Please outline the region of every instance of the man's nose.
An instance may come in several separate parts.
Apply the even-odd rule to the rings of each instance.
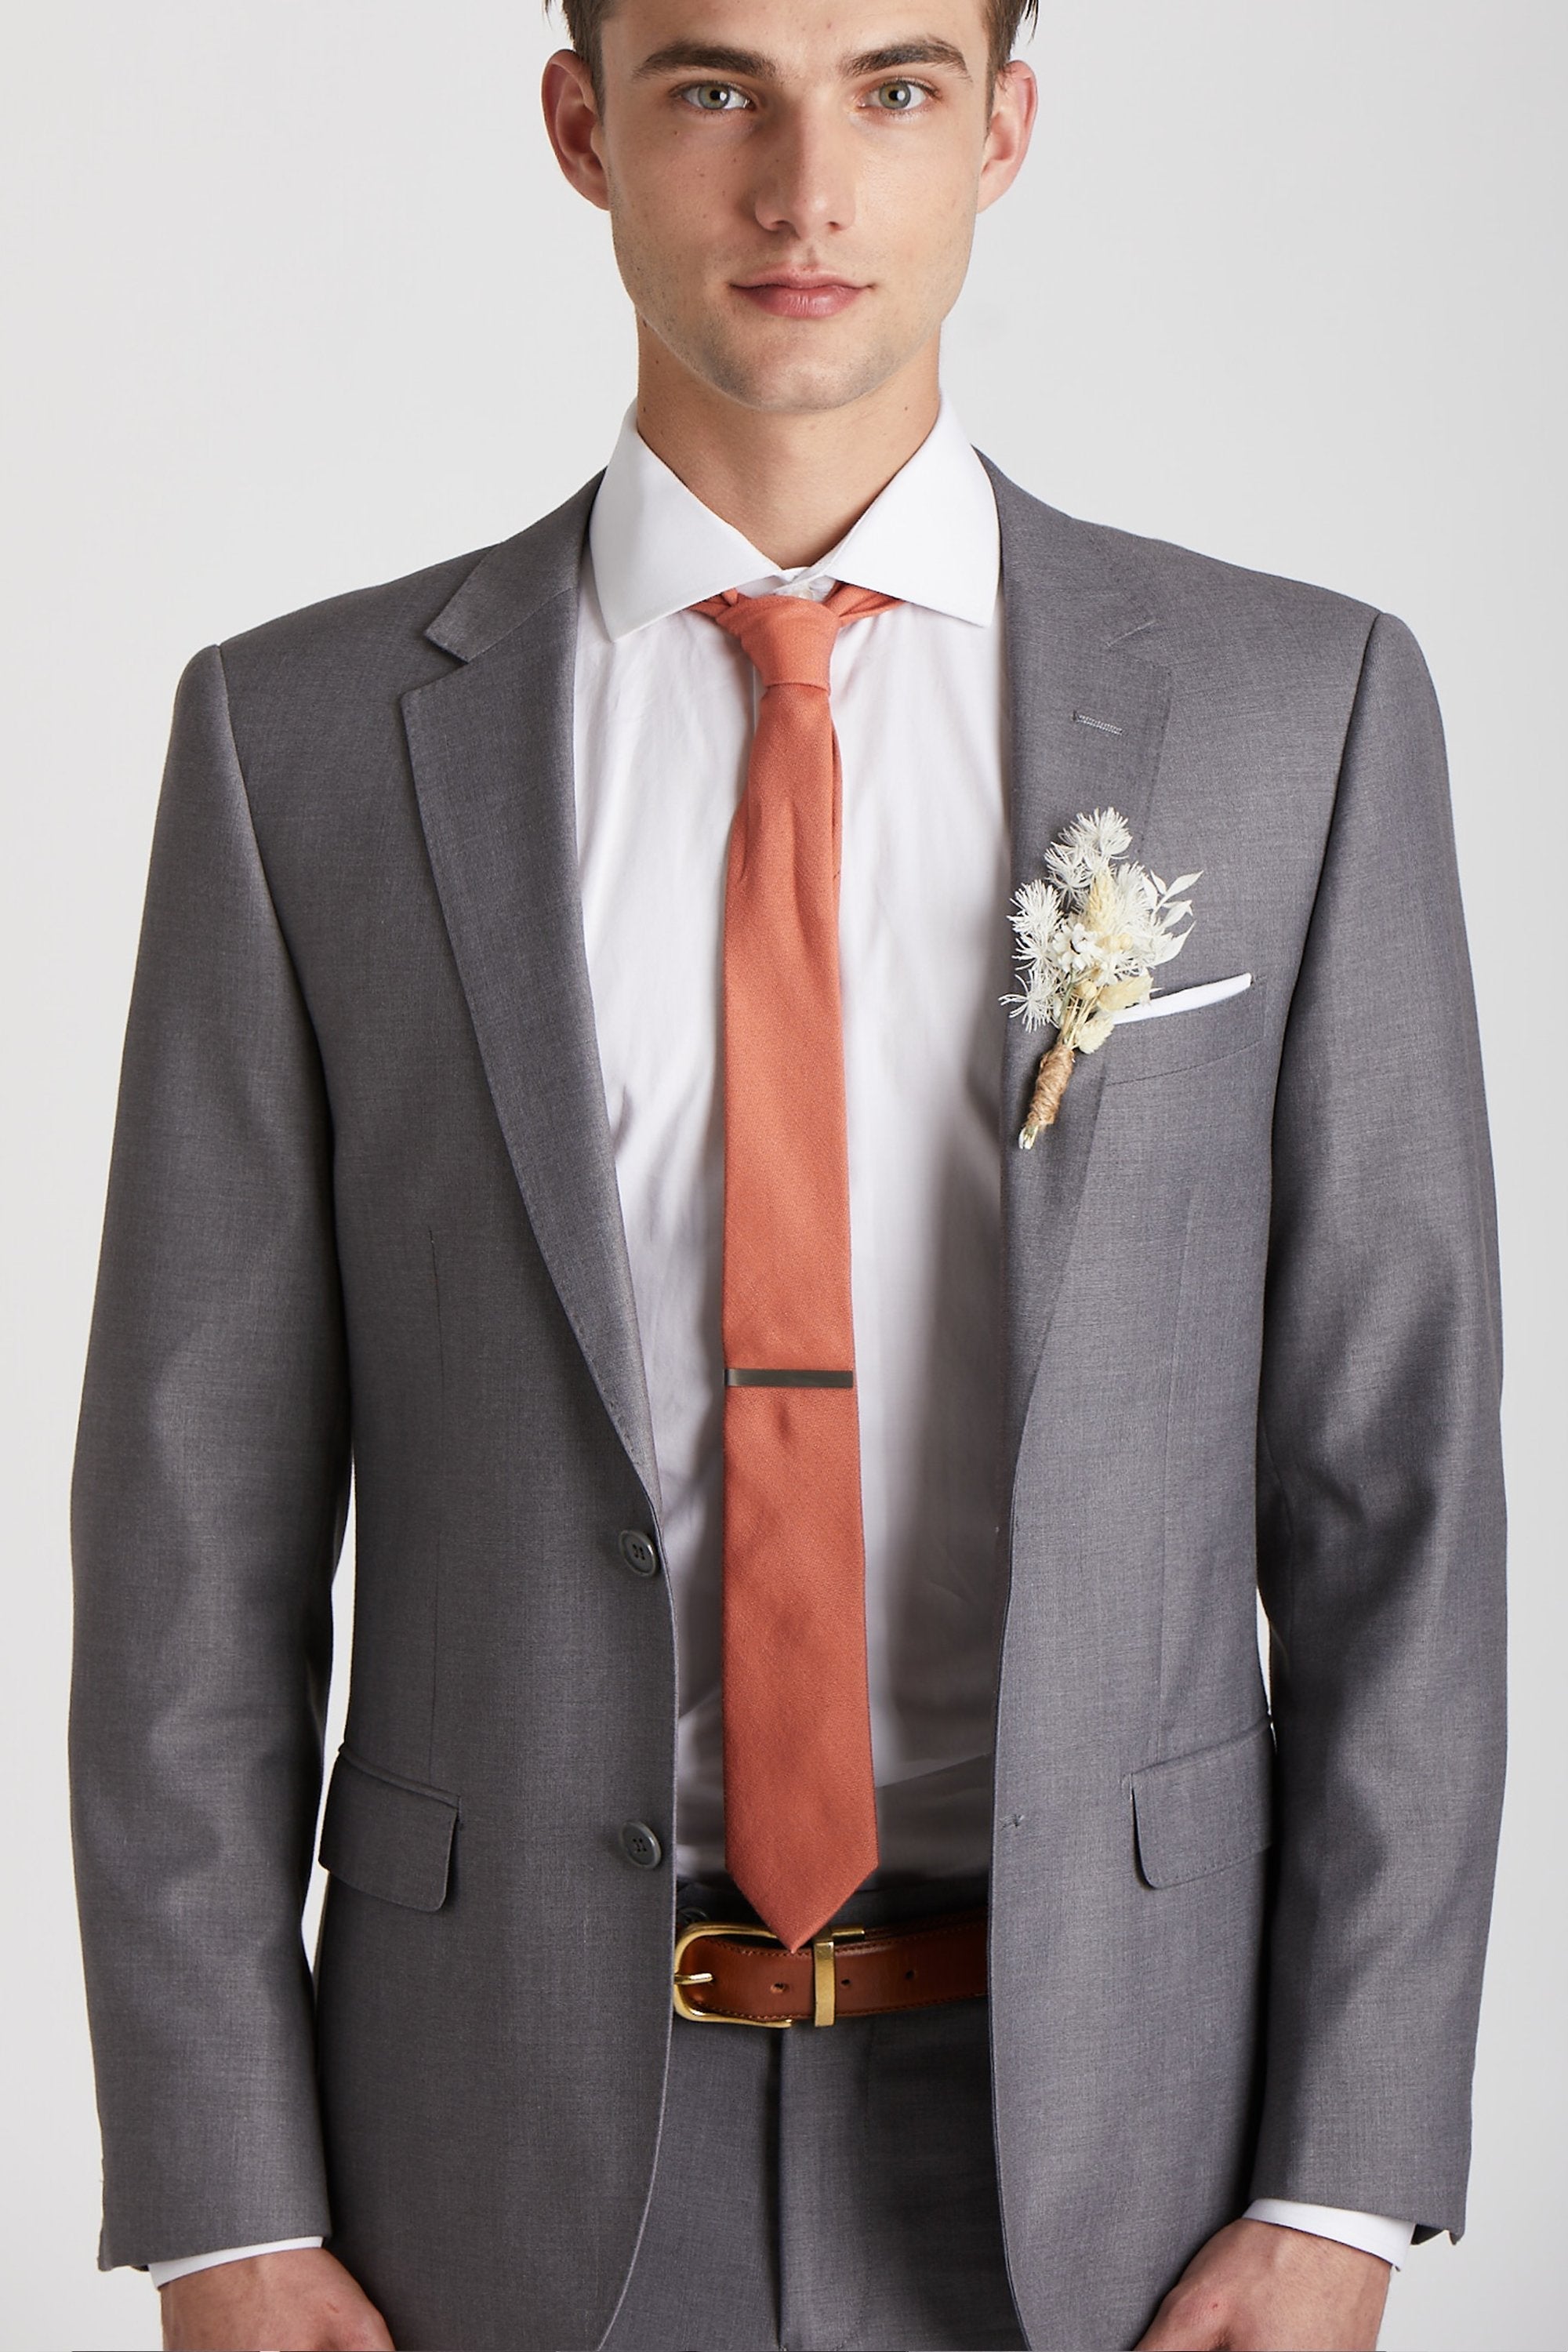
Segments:
[[[803,109],[777,121],[761,150],[752,201],[758,224],[772,232],[788,232],[804,240],[853,225],[857,212],[852,127],[826,121]]]

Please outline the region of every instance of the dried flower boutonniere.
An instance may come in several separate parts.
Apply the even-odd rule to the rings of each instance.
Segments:
[[[1054,1024],[1057,1040],[1042,1058],[1019,1143],[1026,1150],[1055,1119],[1078,1053],[1095,1051],[1111,1033],[1118,1013],[1145,1001],[1152,992],[1152,971],[1178,953],[1189,934],[1173,927],[1191,911],[1191,902],[1178,896],[1201,877],[1186,874],[1168,887],[1137,863],[1114,863],[1131,845],[1131,834],[1121,814],[1111,809],[1077,816],[1044,857],[1047,879],[1026,882],[1016,894],[1012,919],[1023,992],[1002,999],[1030,1030]]]

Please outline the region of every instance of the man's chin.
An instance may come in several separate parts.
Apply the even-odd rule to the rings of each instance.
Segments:
[[[699,371],[712,387],[741,405],[763,415],[826,414],[845,408],[878,391],[898,369],[900,360],[882,352],[850,352],[803,353],[758,352],[729,347],[705,355],[706,362]]]

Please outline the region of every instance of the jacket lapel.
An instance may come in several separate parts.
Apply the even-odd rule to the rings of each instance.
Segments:
[[[426,633],[463,666],[404,697],[403,709],[426,845],[499,1121],[538,1244],[604,1403],[656,1510],[659,1500],[650,1412],[598,1053],[581,912],[574,782],[573,695],[579,564],[595,480],[555,513],[485,557]]]
[[[1114,568],[1106,535],[1056,512],[1020,489],[988,463],[999,509],[1011,705],[1011,862],[1013,888],[1041,874],[1044,851],[1078,813],[1114,805],[1129,822],[1132,857],[1141,857],[1169,702],[1170,677],[1153,623]],[[1105,1078],[1105,1053],[1079,1056],[1057,1123],[1026,1153],[1016,1143],[1037,1065],[1051,1038],[1010,1017],[1006,1024],[1001,1093],[1005,1318],[1005,1462],[1011,1481],[1058,1293],[1069,1258]]]
[[[595,479],[552,516],[486,556],[426,631],[462,667],[405,697],[403,706],[426,845],[499,1119],[536,1239],[606,1410],[657,1509],[658,1489],[647,1388],[594,1021],[576,863],[572,708],[578,568]],[[989,465],[1000,514],[1011,707],[1011,858],[1013,887],[1038,873],[1047,845],[1079,811],[1115,804],[1127,819],[1141,855],[1169,700],[1170,678],[1152,622],[1115,569],[1104,535],[1044,507]],[[1057,1125],[1026,1154],[1016,1140],[1046,1036],[1007,1021],[1001,1086],[1006,1464],[1015,1465],[1081,1199],[1105,1076],[1104,1055],[1080,1056]]]

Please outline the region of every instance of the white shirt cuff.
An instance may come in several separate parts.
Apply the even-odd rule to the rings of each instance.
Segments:
[[[319,2248],[324,2243],[321,2236],[296,2238],[234,2248],[190,2257],[150,2263],[147,2267],[152,2284],[160,2289],[181,2276],[226,2263],[279,2252]]]
[[[1253,2201],[1244,2217],[1324,2237],[1356,2247],[1400,2269],[1412,2241],[1413,2225],[1384,2217],[1288,2200],[1267,2199]],[[226,2263],[277,2252],[318,2248],[324,2242],[321,2237],[301,2237],[214,2252],[195,2256],[148,2263],[148,2275],[156,2289],[179,2277]]]
[[[1414,2224],[1353,2210],[1273,2199],[1255,2200],[1242,2218],[1267,2222],[1339,2242],[1386,2261],[1394,2269],[1401,2268],[1412,2241]]]

